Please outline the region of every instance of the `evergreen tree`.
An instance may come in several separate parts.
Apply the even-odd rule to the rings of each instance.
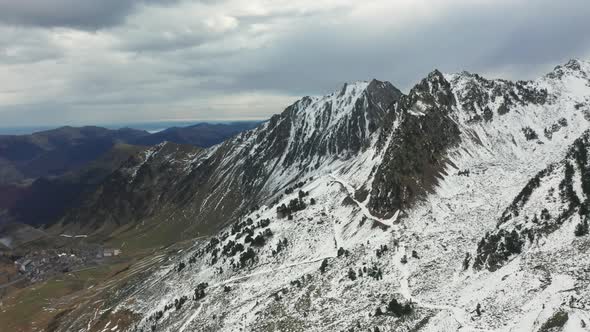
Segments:
[[[248,248],[248,250],[244,252],[240,255],[240,262],[242,267],[243,267],[247,264],[245,263],[249,261],[253,262],[256,255],[256,254],[252,248]]]
[[[575,230],[574,232],[575,236],[580,237],[585,235],[588,234],[589,230],[589,226],[588,221],[589,220],[585,219],[584,220],[577,225],[576,224]]]
[[[197,301],[205,297],[206,293],[205,294],[205,290],[208,286],[208,284],[206,283],[201,283],[199,284],[198,284],[194,292],[194,297],[195,301]]]
[[[469,266],[471,259],[471,255],[468,251],[463,261],[463,270],[467,270]]]
[[[262,234],[258,234],[252,241],[252,245],[255,246],[264,246],[265,242],[266,242],[263,235]]]
[[[327,259],[324,259],[321,264],[320,268],[320,272],[323,274],[325,271],[328,265]]]

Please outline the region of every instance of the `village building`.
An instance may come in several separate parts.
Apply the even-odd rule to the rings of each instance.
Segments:
[[[110,248],[105,248],[103,252],[103,257],[110,257],[117,256],[121,254],[121,250],[120,249]]]

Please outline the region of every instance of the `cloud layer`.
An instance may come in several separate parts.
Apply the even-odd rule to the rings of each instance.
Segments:
[[[247,0],[196,1],[170,0],[19,0],[0,0],[0,125],[91,124],[189,118],[207,120],[264,118],[279,111],[300,96],[322,94],[336,89],[345,81],[376,78],[388,80],[405,91],[434,68],[447,72],[466,70],[482,73],[487,76],[520,79],[534,78],[572,57],[590,56],[590,4],[585,0],[556,1],[540,0],[372,0],[366,1],[330,0],[321,1]]]

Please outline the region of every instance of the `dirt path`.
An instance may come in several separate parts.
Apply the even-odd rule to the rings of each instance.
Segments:
[[[21,277],[17,279],[10,282],[6,283],[2,285],[0,285],[0,289],[11,286],[12,285],[16,283],[25,279],[24,277]]]
[[[426,302],[412,297],[412,291],[409,285],[409,280],[411,273],[409,270],[408,264],[401,263],[402,257],[407,255],[406,245],[400,242],[399,248],[394,258],[394,263],[397,269],[401,272],[401,276],[399,280],[400,287],[399,292],[404,298],[405,300],[410,302],[419,307],[424,308],[438,310],[450,311],[456,321],[459,325],[458,331],[462,330],[482,332],[489,332],[490,330],[477,328],[471,325],[468,320],[467,313],[460,307],[449,305],[442,305]]]
[[[397,219],[399,214],[399,210],[395,213],[393,217],[389,219],[385,219],[379,218],[371,214],[371,213],[364,203],[357,201],[354,196],[356,190],[352,186],[343,180],[338,178],[335,175],[331,174],[330,175],[334,182],[340,184],[347,192],[349,196],[358,206],[362,211],[366,217],[388,227],[394,227],[394,224]]]
[[[186,329],[199,314],[205,304],[204,300],[203,302],[200,303],[198,308],[197,309],[185,322],[178,331],[179,332],[184,332]]]

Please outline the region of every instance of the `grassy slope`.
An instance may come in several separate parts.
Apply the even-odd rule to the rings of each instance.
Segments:
[[[119,258],[115,258],[106,264],[88,268],[52,278],[42,283],[36,284],[17,290],[3,299],[0,311],[0,322],[7,331],[23,331],[46,330],[55,319],[59,319],[61,313],[66,313],[79,308],[83,308],[87,310],[93,301],[101,299],[106,292],[115,289],[129,277],[137,272],[132,268],[140,264],[144,266],[142,260],[149,257],[145,252],[135,255],[129,255]]]
[[[135,276],[163,263],[164,254],[157,255],[156,253],[172,252],[178,249],[185,248],[193,243],[194,236],[198,234],[197,230],[186,232],[179,232],[179,225],[175,222],[169,222],[165,220],[149,220],[142,226],[132,227],[126,226],[116,230],[108,240],[104,243],[105,247],[122,248],[121,256],[107,260],[105,264],[91,267],[52,278],[44,282],[31,285],[25,288],[13,290],[9,295],[1,299],[0,318],[3,327],[10,331],[22,332],[51,330],[52,326],[65,326],[62,320],[81,315],[93,314],[95,309],[108,306],[105,302],[118,289]],[[134,319],[121,314],[121,324],[130,324]],[[95,327],[99,330],[108,322],[99,318],[95,323]],[[112,320],[113,314],[104,315]],[[91,237],[83,240],[93,242]]]

